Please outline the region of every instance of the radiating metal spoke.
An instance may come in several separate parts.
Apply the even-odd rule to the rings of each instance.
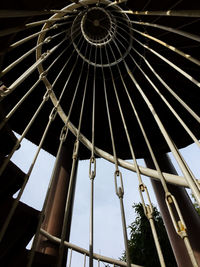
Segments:
[[[188,127],[181,118],[178,114],[174,109],[163,95],[159,90],[148,76],[142,69],[136,61],[131,54],[129,55],[134,63],[137,67],[142,73],[143,75],[151,85],[152,87],[158,94],[164,102],[166,105],[174,115],[177,119],[179,122],[190,136],[196,144],[200,147],[200,143],[199,141]],[[145,58],[138,52],[133,48],[134,52],[135,50],[140,56],[141,57]],[[118,42],[120,42],[122,46],[124,46],[120,41]]]
[[[144,183],[142,175],[158,180],[162,189],[167,212],[176,234],[180,236],[193,266],[199,266],[194,255],[193,244],[187,233],[187,226],[184,221],[185,214],[179,207],[176,194],[172,195],[168,183],[189,188],[200,206],[200,181],[196,178],[179,149],[183,145],[182,140],[187,144],[193,141],[200,148],[199,136],[193,125],[200,123],[200,118],[197,106],[197,100],[193,103],[192,96],[185,100],[190,86],[192,91],[198,95],[199,80],[196,74],[200,66],[200,61],[195,49],[190,55],[184,51],[200,41],[200,36],[196,34],[197,28],[192,29],[193,24],[199,21],[200,10],[176,10],[183,0],[177,0],[166,10],[151,9],[151,0],[147,0],[140,11],[128,9],[127,0],[71,0],[68,4],[60,10],[55,9],[31,10],[0,10],[0,19],[16,18],[16,26],[0,30],[0,37],[9,38],[10,45],[5,50],[8,56],[2,56],[3,68],[0,75],[3,79],[0,83],[0,98],[6,106],[6,114],[0,122],[0,130],[6,130],[8,122],[12,130],[19,131],[18,121],[21,110],[26,109],[30,101],[39,101],[32,112],[31,118],[20,131],[21,135],[13,147],[5,157],[0,169],[0,175],[6,175],[5,171],[13,155],[26,137],[31,138],[36,123],[41,116],[49,116],[39,139],[37,139],[39,144],[21,186],[0,232],[0,242],[4,238],[28,181],[32,173],[41,150],[51,138],[48,134],[54,121],[56,129],[62,122],[60,134],[57,138],[58,146],[53,148],[56,158],[31,249],[28,260],[28,267],[35,265],[34,258],[43,238],[54,246],[58,255],[56,262],[57,267],[63,266],[65,258],[68,252],[68,267],[73,265],[72,257],[75,251],[82,254],[81,265],[90,267],[107,265],[132,267],[137,265],[131,264],[124,201],[124,179],[120,166],[133,172],[133,178],[137,180],[140,197],[145,216],[148,220],[161,267],[166,267],[154,219],[154,210],[148,187]],[[103,158],[112,163],[114,168],[114,186],[119,203],[126,262],[119,261],[94,253],[96,227],[94,218],[95,210],[95,199],[96,157]],[[90,216],[88,220],[89,236],[89,246],[87,250],[66,241],[75,186],[78,158],[88,158],[89,154],[89,167],[90,195],[88,204]],[[63,214],[60,230],[60,238],[54,236],[42,229],[43,221],[55,181],[63,146],[74,144],[69,172],[69,184],[64,201]],[[182,176],[163,172],[162,165],[158,161],[157,134],[159,145],[161,142],[161,151],[170,151],[180,169]],[[155,169],[139,166],[140,153],[144,157],[148,153]],[[173,85],[166,77],[170,70],[176,76],[177,85]],[[102,144],[100,131],[105,127],[106,143]],[[34,62],[30,62],[27,67],[22,65],[27,62],[29,58],[34,60],[33,53],[36,57]],[[170,135],[173,126],[173,122],[179,131]],[[169,117],[169,123],[164,121],[164,111]],[[182,91],[175,88],[187,82]],[[19,101],[15,97],[18,91],[22,95]],[[40,100],[41,94],[36,90],[44,90],[44,96]],[[150,123],[153,123],[154,131],[150,132]],[[167,72],[162,79],[162,69]],[[169,34],[169,41],[162,36]],[[176,141],[183,132],[183,139]],[[52,105],[50,113],[45,109]],[[119,158],[131,157],[131,161]],[[119,127],[120,137],[115,133]],[[188,25],[188,30],[180,30]],[[142,107],[147,114],[142,115]],[[163,23],[155,23],[158,19]],[[14,59],[10,60],[15,51]],[[57,133],[53,130],[52,137]],[[157,62],[163,67],[156,66]],[[136,124],[131,126],[131,121]],[[148,29],[152,30],[150,35]],[[173,36],[178,40],[173,40]]]
[[[126,10],[122,10],[124,11],[119,11],[119,12],[127,14],[137,15],[152,16],[161,16],[178,17],[200,17],[200,10],[178,10],[156,11],[138,11]]]
[[[162,252],[159,242],[156,230],[153,219],[153,209],[149,194],[147,188],[144,184],[142,180],[141,176],[136,159],[132,144],[130,138],[125,120],[121,106],[117,92],[115,82],[112,73],[111,73],[113,85],[114,85],[114,89],[120,112],[126,134],[134,165],[135,165],[136,169],[136,171],[139,183],[139,189],[141,193],[141,198],[143,206],[144,212],[148,219],[149,220],[152,231],[153,236],[158,254],[161,266],[165,267],[165,263]],[[142,192],[146,191],[147,193],[147,195],[150,205],[147,205],[144,203],[144,199],[142,193]],[[125,88],[125,86],[126,86],[122,75],[120,69],[118,65],[118,71],[120,75],[121,80]],[[113,56],[115,57],[113,50],[111,49]]]
[[[6,97],[8,95],[14,91],[31,73],[43,62],[65,41],[66,41],[66,38],[64,38],[61,42],[53,47],[53,48],[46,52],[42,54],[42,56],[30,67],[15,81],[9,86],[7,90],[3,92],[2,98]]]
[[[27,29],[38,26],[45,24],[43,23],[47,23],[51,24],[55,22],[60,21],[67,19],[68,19],[68,16],[65,16],[61,18],[53,18],[45,20],[38,21],[36,22],[28,23],[23,26],[21,26],[10,28],[4,30],[0,30],[0,37],[1,37],[11,34],[26,30]]]
[[[187,32],[174,28],[162,25],[151,23],[140,21],[131,21],[131,23],[135,24],[140,25],[156,28],[164,30],[168,32],[171,32],[181,36],[183,36],[187,38],[195,41],[200,42],[200,37],[197,35]]]
[[[178,54],[188,60],[199,66],[200,66],[200,62],[199,60],[194,58],[190,55],[185,53],[171,45],[170,45],[165,42],[164,42],[161,40],[150,35],[137,30],[133,29],[134,32],[136,32],[141,35],[147,38],[156,42],[172,51]]]
[[[142,55],[133,47],[131,48],[142,58],[153,73],[164,86],[178,101],[196,120],[200,123],[200,118],[186,103],[172,90],[169,86],[158,74],[147,59]],[[127,40],[121,35],[121,36],[127,43]],[[123,30],[123,28],[121,27],[119,28]]]
[[[18,65],[19,63],[25,59],[31,54],[38,48],[43,45],[48,43],[53,39],[58,37],[58,35],[60,35],[64,33],[66,31],[63,31],[57,34],[52,36],[48,36],[43,42],[37,45],[28,51],[23,55],[13,62],[8,66],[4,69],[2,71],[0,74],[0,77],[2,77],[12,69]]]
[[[69,187],[67,197],[65,209],[64,219],[63,220],[63,224],[61,236],[61,241],[59,249],[59,257],[57,266],[59,267],[62,266],[63,257],[64,249],[64,242],[66,235],[67,229],[66,225],[67,226],[69,214],[71,202],[73,189],[73,185],[75,184],[76,174],[77,161],[79,146],[79,142],[75,141],[74,147],[73,158],[72,166],[69,183]],[[81,70],[77,83],[73,98],[71,104],[68,116],[69,119],[70,117],[75,99],[79,86],[83,71],[84,64],[85,64],[83,60]],[[85,53],[87,53],[88,46],[86,46],[86,50]],[[79,56],[77,54],[77,60]]]

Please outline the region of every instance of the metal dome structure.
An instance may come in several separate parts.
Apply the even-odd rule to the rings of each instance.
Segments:
[[[200,231],[199,219],[183,187],[189,188],[200,206],[200,183],[182,156],[179,149],[194,143],[200,148],[200,111],[199,107],[200,91],[199,68],[200,64],[199,49],[200,4],[194,0],[189,3],[185,0],[174,1],[166,0],[162,2],[155,0],[118,1],[100,0],[65,1],[21,1],[15,2],[11,0],[2,4],[0,12],[1,27],[0,32],[0,68],[0,102],[1,114],[0,131],[1,188],[2,209],[0,239],[0,260],[3,266],[66,266],[67,248],[78,252],[89,258],[89,266],[92,267],[94,261],[108,263],[114,266],[132,266],[129,260],[126,223],[123,201],[123,179],[120,167],[130,170],[136,174],[145,214],[149,220],[161,266],[166,266],[153,221],[152,206],[148,190],[143,181],[142,175],[150,177],[156,194],[177,261],[178,266],[200,266],[200,247],[199,243]],[[93,189],[96,173],[96,158],[103,158],[115,165],[114,177],[116,194],[119,198],[127,263],[93,253],[93,227],[94,193]],[[69,243],[69,237],[78,160],[89,159],[89,176],[91,184],[90,246],[88,250]],[[57,157],[41,213],[19,201],[32,172],[41,149]],[[11,160],[25,137],[38,146],[37,150],[27,173],[23,173]],[[171,165],[166,155],[170,151],[180,167],[182,174],[178,175]],[[35,235],[31,251],[25,250],[26,245],[33,235]],[[148,167],[143,167],[138,165],[138,158],[144,158]],[[13,241],[13,226],[17,226],[19,233]],[[13,247],[17,247],[12,260]],[[16,138],[13,132],[19,133],[20,137]],[[16,199],[11,196],[18,191]],[[24,220],[23,216],[27,216],[27,224]]]

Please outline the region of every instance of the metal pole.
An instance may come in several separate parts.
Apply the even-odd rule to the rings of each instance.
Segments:
[[[41,228],[45,230],[52,235],[60,238],[62,230],[62,225],[65,208],[66,201],[68,189],[71,170],[72,164],[72,149],[68,149],[63,145],[61,149],[60,158],[59,156],[58,162],[56,167],[54,179],[50,190],[49,197],[47,203],[44,221]],[[48,254],[53,256],[58,257],[59,253],[59,246],[56,245],[50,242],[45,238],[41,238],[38,243],[36,250],[45,254]],[[74,181],[72,198],[70,210],[69,219],[67,226],[67,231],[65,240],[69,241],[72,214],[74,193],[75,191],[75,185],[76,181]],[[63,262],[63,267],[66,264],[67,250],[66,251]]]
[[[195,210],[193,205],[185,189],[181,187],[168,184],[169,191],[174,195],[177,201],[181,211],[182,215],[187,227],[187,232],[191,246],[195,256],[196,260],[200,267],[200,247],[199,243],[200,237],[200,217]],[[183,267],[187,267],[192,266],[192,264],[183,241],[176,233],[171,220],[166,204],[165,199],[165,195],[164,191],[160,182],[151,179],[151,181],[162,215],[170,241],[178,266]],[[160,167],[163,172],[169,172],[167,173],[177,174],[175,169],[167,155],[157,155],[157,160]],[[151,158],[145,158],[145,162],[148,168],[155,168]]]

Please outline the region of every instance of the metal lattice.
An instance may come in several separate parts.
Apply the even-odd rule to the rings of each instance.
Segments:
[[[164,191],[167,208],[176,232],[183,240],[193,267],[198,265],[187,232],[187,227],[175,196],[170,191],[168,184],[190,188],[196,200],[200,206],[200,183],[182,156],[179,149],[194,142],[199,148],[199,124],[200,120],[199,101],[199,60],[198,53],[200,38],[198,34],[200,11],[180,8],[183,1],[179,1],[167,10],[146,10],[151,1],[137,10],[130,1],[85,0],[70,2],[65,8],[37,11],[1,10],[0,19],[19,18],[19,25],[0,30],[0,37],[9,39],[2,61],[0,96],[5,112],[0,124],[2,132],[9,123],[10,128],[21,135],[5,155],[0,168],[0,175],[4,175],[16,150],[18,150],[23,139],[27,138],[38,145],[34,158],[0,232],[2,242],[33,169],[41,148],[45,149],[56,156],[55,166],[41,213],[28,263],[29,267],[33,264],[37,242],[42,235],[52,242],[59,244],[59,255],[56,266],[62,266],[66,247],[89,257],[89,266],[93,266],[93,259],[119,266],[131,266],[128,250],[128,241],[123,200],[124,191],[122,174],[119,167],[123,167],[136,173],[144,211],[150,223],[161,266],[165,266],[164,260],[153,220],[153,209],[148,189],[141,178],[144,175],[160,182]],[[103,158],[115,165],[114,177],[116,194],[119,198],[127,263],[93,253],[94,185],[96,173],[96,158]],[[90,159],[89,168],[89,176],[91,183],[90,245],[89,250],[74,245],[65,240],[73,192],[77,161],[79,157],[83,159]],[[73,150],[71,171],[62,229],[60,239],[42,228],[47,203],[61,151],[66,144]],[[182,171],[181,176],[163,171],[158,159],[159,155],[170,151]],[[150,158],[154,167],[150,168],[139,166],[137,159],[141,158]],[[29,18],[28,22],[22,18]]]

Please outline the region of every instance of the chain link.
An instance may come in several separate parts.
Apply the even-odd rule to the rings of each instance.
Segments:
[[[49,116],[49,118],[52,122],[54,120],[57,114],[57,107],[54,107],[51,112]]]
[[[177,202],[173,195],[172,196],[169,192],[168,194],[167,192],[165,200],[169,211],[170,216],[172,220],[173,225],[178,235],[182,238],[186,237],[187,235],[186,229],[187,231],[187,229],[183,218]],[[173,208],[174,206],[175,210],[179,218],[177,219],[175,218]],[[173,207],[172,206],[173,204]]]
[[[48,101],[50,94],[49,90],[47,90],[43,97],[44,102],[45,101]]]
[[[51,35],[50,37],[49,35],[44,41],[45,44],[48,44],[52,39]]]
[[[47,75],[47,71],[46,70],[42,72],[39,77],[40,80],[44,80],[45,79]]]
[[[60,136],[60,141],[63,141],[63,143],[66,139],[68,132],[68,127],[67,129],[66,125],[64,125],[61,131]]]
[[[74,144],[73,156],[72,157],[73,159],[77,159],[78,157],[79,141],[80,140],[76,140]]]
[[[116,170],[114,174],[115,185],[115,189],[116,193],[119,198],[123,198],[124,194],[124,192],[123,181],[121,172],[118,170]],[[117,177],[119,177],[120,181],[120,185],[118,188]]]
[[[89,175],[90,179],[94,179],[96,175],[96,160],[94,156],[91,156],[90,160],[89,171]]]
[[[149,193],[147,188],[146,185],[145,186],[142,182],[139,186],[139,191],[143,207],[144,211],[145,214],[148,219],[152,219],[153,217],[153,207],[151,202]],[[147,198],[149,203],[147,204],[146,205],[144,200],[143,193],[145,192],[146,192]]]

